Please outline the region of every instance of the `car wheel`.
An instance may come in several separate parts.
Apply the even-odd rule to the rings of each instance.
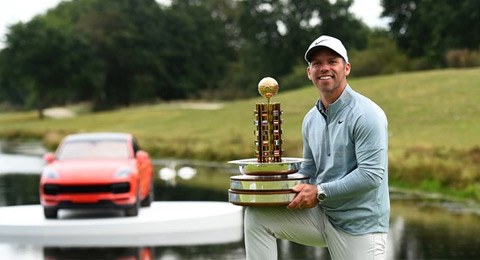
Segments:
[[[52,208],[54,209],[50,208],[44,208],[44,212],[45,218],[50,219],[56,219],[58,216],[58,209]]]
[[[154,186],[153,177],[150,182],[149,194],[144,198],[146,199],[142,200],[141,205],[143,207],[149,207],[154,200]]]
[[[137,184],[136,200],[135,204],[131,207],[126,209],[125,211],[125,215],[128,216],[137,216],[140,208],[140,190],[138,185]]]

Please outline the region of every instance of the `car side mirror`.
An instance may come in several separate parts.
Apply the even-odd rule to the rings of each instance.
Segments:
[[[48,153],[43,156],[43,160],[47,162],[49,164],[53,162],[54,160],[54,154],[52,153]]]
[[[136,156],[137,160],[142,162],[150,160],[149,159],[149,154],[147,152],[140,150],[136,152]]]

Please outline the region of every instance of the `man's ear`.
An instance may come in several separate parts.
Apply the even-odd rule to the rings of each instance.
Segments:
[[[311,79],[310,70],[310,66],[308,66],[307,69],[307,76],[309,80],[313,80]]]
[[[350,63],[346,63],[345,68],[345,75],[348,76],[350,74],[351,70],[351,64]]]

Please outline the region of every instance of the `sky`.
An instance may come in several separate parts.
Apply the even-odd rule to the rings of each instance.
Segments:
[[[63,0],[0,0],[0,49],[4,46],[5,35],[7,32],[7,26],[13,24],[20,22],[27,22],[36,15],[45,13],[49,9],[54,7]],[[388,19],[380,19],[380,15],[382,8],[380,5],[380,0],[354,0],[354,3],[351,8],[350,11],[365,22],[370,27],[387,27]],[[156,0],[161,1],[163,0]]]

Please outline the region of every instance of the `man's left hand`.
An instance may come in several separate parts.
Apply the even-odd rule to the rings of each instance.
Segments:
[[[298,193],[297,194],[293,200],[288,204],[287,208],[292,209],[303,209],[312,208],[318,205],[317,194],[317,186],[309,184],[298,184],[292,188],[293,191]]]

